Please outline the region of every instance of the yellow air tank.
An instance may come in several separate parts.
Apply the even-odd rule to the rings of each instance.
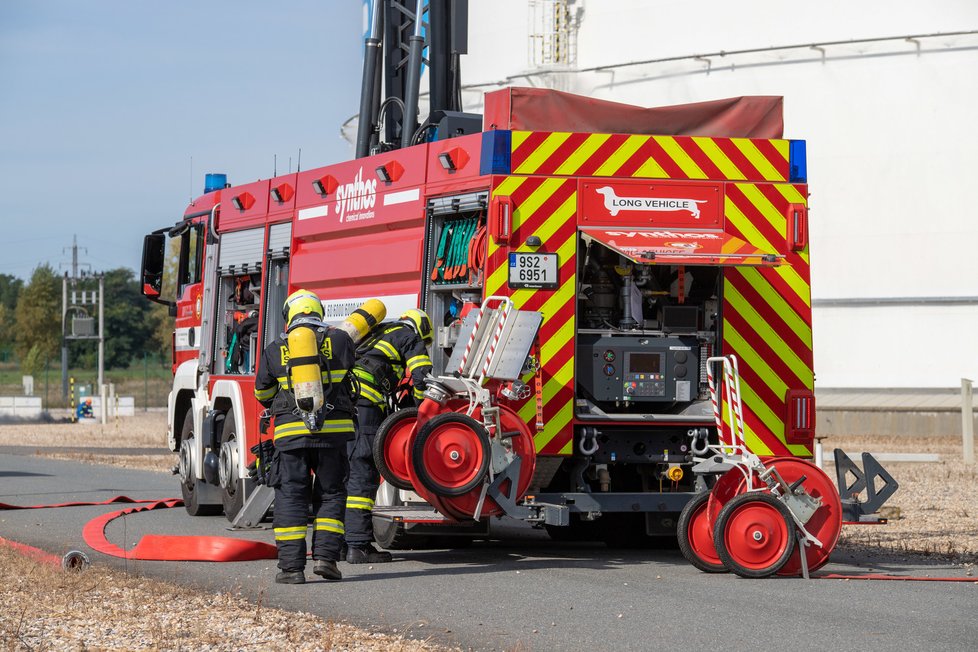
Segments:
[[[288,345],[289,351],[288,372],[297,407],[303,414],[303,420],[311,428],[310,423],[315,421],[315,416],[324,403],[321,369],[319,363],[319,350],[317,342],[316,329],[311,325],[301,325],[292,328],[288,334]]]
[[[386,307],[379,299],[369,299],[353,312],[340,324],[339,328],[347,333],[356,345],[376,325],[384,320],[387,314]]]

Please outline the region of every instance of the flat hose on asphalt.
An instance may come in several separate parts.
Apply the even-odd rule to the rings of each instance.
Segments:
[[[109,522],[119,517],[139,512],[183,506],[183,500],[175,498],[159,500],[135,500],[122,495],[102,502],[79,502],[45,505],[25,506],[0,503],[0,510],[35,509],[81,506],[95,506],[119,503],[146,503],[146,505],[103,514],[89,521],[83,528],[83,539],[92,549],[110,556],[135,560],[172,561],[207,561],[216,562],[249,561],[277,558],[277,551],[274,545],[258,541],[227,537],[207,536],[144,535],[129,552],[107,540],[104,531]],[[0,538],[3,543],[15,544]]]

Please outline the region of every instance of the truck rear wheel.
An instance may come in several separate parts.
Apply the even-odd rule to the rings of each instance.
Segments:
[[[374,540],[383,548],[393,550],[416,549],[424,548],[428,542],[428,536],[415,534],[406,530],[404,523],[387,518],[383,518],[374,514],[372,518]],[[398,488],[386,481],[381,483],[376,496],[376,507],[392,507],[405,504],[400,500]]]
[[[188,411],[185,417],[180,438],[180,452],[179,465],[181,481],[181,492],[185,508],[190,516],[204,516],[221,514],[222,505],[201,503],[199,501],[198,483],[203,482],[195,477],[193,466],[193,452],[195,443],[194,422],[192,411]]]
[[[236,426],[233,411],[229,411],[225,417],[220,442],[221,446],[220,457],[222,500],[224,513],[229,521],[233,521],[243,506],[247,495],[251,494],[256,488],[255,483],[248,478],[240,478],[240,465]]]
[[[374,519],[374,540],[383,548],[391,550],[420,549],[427,547],[428,537],[412,534],[406,531],[404,524],[387,519]]]

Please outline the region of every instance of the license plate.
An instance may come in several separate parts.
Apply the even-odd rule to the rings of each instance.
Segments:
[[[554,253],[527,253],[515,252],[509,254],[509,287],[514,288],[528,288],[533,289],[558,288],[558,256]]]

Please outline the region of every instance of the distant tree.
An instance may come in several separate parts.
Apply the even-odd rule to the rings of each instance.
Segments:
[[[61,339],[61,281],[49,265],[43,264],[34,269],[28,284],[21,289],[16,302],[15,315],[15,351],[26,373],[35,373],[57,355]],[[29,370],[24,366],[29,363],[33,368]]]
[[[8,274],[0,274],[0,359],[6,359],[12,351],[14,344],[16,304],[20,292],[23,286],[23,280]]]
[[[156,337],[156,320],[152,314],[151,304],[142,297],[134,272],[127,268],[118,268],[104,272],[104,298],[105,328],[104,364],[106,369],[127,367],[135,360],[141,360],[144,354],[155,360],[159,355],[159,343]],[[73,366],[93,368],[97,365],[97,348],[93,341],[76,341],[71,343],[70,355]],[[95,318],[97,328],[98,308],[89,307],[90,315]]]
[[[5,354],[13,348],[15,329],[13,316],[15,311],[8,310],[6,306],[0,303],[0,353]]]
[[[16,277],[8,274],[0,274],[0,305],[4,306],[12,314],[16,306],[18,296],[24,284],[22,279]]]
[[[174,317],[170,315],[167,306],[153,303],[150,307],[148,318],[152,326],[152,343],[153,347],[148,355],[161,363],[169,364],[172,359],[172,347],[173,341],[172,334],[174,330]]]

